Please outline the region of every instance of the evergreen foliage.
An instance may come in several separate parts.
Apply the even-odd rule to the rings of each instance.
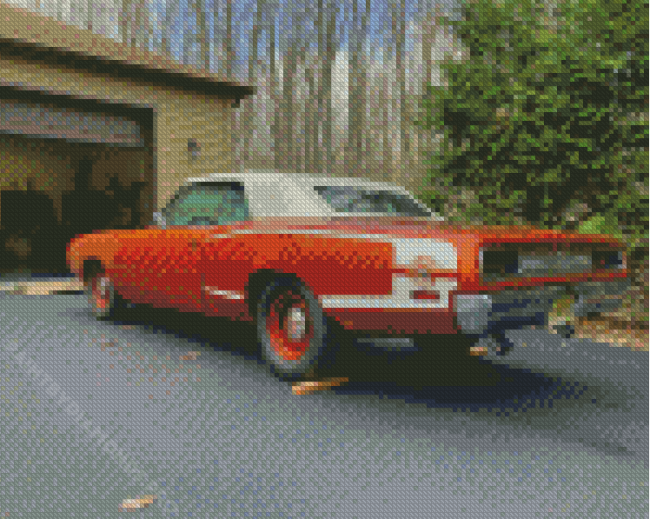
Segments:
[[[498,224],[529,223],[550,228],[567,228],[614,234],[636,245],[648,247],[648,4],[646,0],[559,0],[555,3],[535,0],[471,0],[463,5],[460,21],[445,20],[468,53],[468,59],[441,64],[443,87],[429,87],[423,108],[424,117],[416,123],[443,135],[440,148],[426,158],[429,172],[418,195],[439,211],[453,197],[473,195],[463,218]],[[575,207],[584,208],[579,217],[573,218]]]

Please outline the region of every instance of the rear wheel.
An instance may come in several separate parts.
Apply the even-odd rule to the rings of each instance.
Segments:
[[[296,379],[310,377],[315,374],[329,342],[329,332],[326,319],[317,300],[308,288],[295,278],[281,278],[273,281],[266,286],[259,297],[256,312],[256,326],[261,355],[276,375],[284,379]]]

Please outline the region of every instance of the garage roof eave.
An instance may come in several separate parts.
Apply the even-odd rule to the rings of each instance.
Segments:
[[[25,9],[6,4],[0,1],[0,18],[4,21],[0,26],[0,46],[7,50],[11,49],[15,52],[30,57],[37,57],[47,53],[68,65],[77,68],[98,68],[102,71],[113,73],[119,70],[122,75],[145,75],[155,81],[171,82],[172,86],[184,86],[194,89],[199,89],[220,97],[239,99],[255,94],[255,88],[196,67],[181,64],[162,55],[127,45],[73,25],[67,25],[52,18],[33,13]]]

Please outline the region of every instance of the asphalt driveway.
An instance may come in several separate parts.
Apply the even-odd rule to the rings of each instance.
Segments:
[[[648,517],[648,354],[582,340],[564,340],[540,330],[511,332],[516,347],[508,357],[481,362],[469,357],[446,357],[452,363],[402,364],[395,357],[381,378],[357,376],[381,367],[379,360],[341,366],[351,383],[327,392],[296,397],[288,384],[278,381],[250,351],[242,355],[235,346],[255,342],[245,329],[172,312],[134,312],[129,322],[96,322],[89,316],[83,295],[0,295],[0,388],[2,453],[0,457],[0,517],[110,517],[137,505],[149,517],[499,517]]]

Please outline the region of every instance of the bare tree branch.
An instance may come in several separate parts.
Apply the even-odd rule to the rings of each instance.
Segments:
[[[256,8],[256,13],[251,36],[252,41],[251,46],[248,65],[248,81],[253,84],[257,83],[256,69],[257,71],[259,34],[262,26],[262,15],[264,8],[264,0],[258,0]],[[257,118],[252,107],[256,101],[251,99],[247,105],[250,105],[246,111],[242,113],[245,123],[245,134],[243,148],[243,159],[245,164],[249,162],[251,158],[251,144],[256,126]]]

